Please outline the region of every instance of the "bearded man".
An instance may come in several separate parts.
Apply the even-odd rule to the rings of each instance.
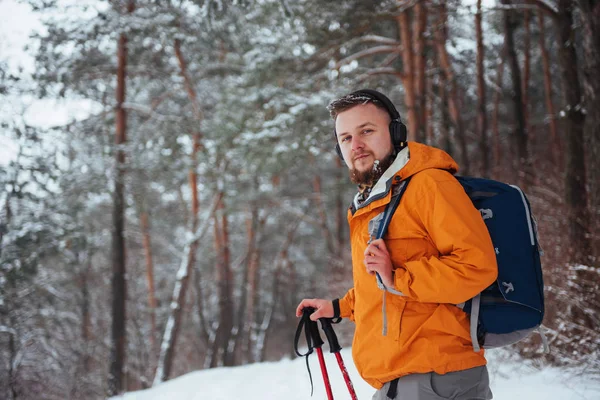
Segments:
[[[457,305],[473,297],[494,282],[497,276],[496,256],[488,231],[479,213],[453,174],[459,169],[457,163],[443,150],[406,140],[406,128],[392,102],[380,92],[364,88],[333,101],[328,107],[335,122],[336,151],[349,168],[351,180],[358,185],[358,191],[348,212],[352,254],[353,286],[341,299],[303,299],[295,311],[299,317],[305,307],[315,308],[310,319],[341,317],[354,321],[356,326],[352,347],[353,359],[361,376],[376,389],[373,399],[431,400],[450,399],[492,399],[483,348],[475,353],[471,342],[469,318]],[[368,222],[383,212],[393,193],[409,177],[410,181],[392,218],[384,238],[371,241]]]

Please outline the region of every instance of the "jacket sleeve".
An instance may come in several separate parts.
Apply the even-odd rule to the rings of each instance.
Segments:
[[[354,322],[354,307],[355,295],[354,288],[352,288],[345,294],[345,296],[339,299],[340,313],[340,317],[344,318],[348,318]]]
[[[446,171],[435,170],[416,175],[409,185],[419,185],[415,188],[416,194],[408,203],[410,218],[416,218],[438,250],[438,255],[408,261],[395,270],[394,281],[396,288],[409,298],[422,302],[459,304],[471,298],[491,284],[497,277],[497,268],[495,252],[486,226],[479,212],[474,206],[458,181]]]

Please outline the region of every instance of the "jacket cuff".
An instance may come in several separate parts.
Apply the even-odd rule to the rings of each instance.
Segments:
[[[332,301],[334,313],[333,318],[340,318],[340,312],[339,299],[335,299]]]
[[[348,318],[352,320],[353,320],[353,312],[350,306],[347,301],[343,298],[341,299],[336,299],[338,300],[339,310],[339,316],[342,318]]]

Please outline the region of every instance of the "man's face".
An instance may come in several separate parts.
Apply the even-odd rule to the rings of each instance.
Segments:
[[[372,170],[375,160],[383,161],[393,150],[389,129],[391,119],[388,113],[371,103],[362,105],[358,105],[338,114],[335,123],[337,138],[345,161],[349,169],[362,173]]]

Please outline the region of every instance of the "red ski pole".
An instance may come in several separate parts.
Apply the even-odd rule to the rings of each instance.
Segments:
[[[357,400],[357,396],[350,378],[340,353],[341,347],[339,344],[337,337],[331,325],[331,320],[329,319],[323,318],[318,320],[322,321],[321,322],[321,326],[325,333],[329,343],[330,348],[330,352],[335,354],[336,358],[352,400]]]
[[[352,400],[357,400],[357,396],[353,387],[353,385],[350,378],[340,353],[339,354],[339,351],[335,353],[335,355],[339,366],[350,394]]]
[[[320,335],[316,321],[310,320],[310,316],[315,310],[314,308],[308,307],[303,309],[303,315],[296,332],[294,343],[296,354],[300,356],[305,356],[312,389],[312,377],[310,373],[310,369],[308,363],[308,355],[312,353],[313,349],[316,349],[322,373],[328,400],[333,400],[332,390],[326,366],[321,348],[324,343]],[[304,330],[308,347],[308,352],[302,355],[298,350],[298,343],[303,327]]]
[[[319,360],[320,366],[322,373],[328,400],[333,400],[333,397],[332,390],[324,358],[321,346],[317,346],[316,349]]]

